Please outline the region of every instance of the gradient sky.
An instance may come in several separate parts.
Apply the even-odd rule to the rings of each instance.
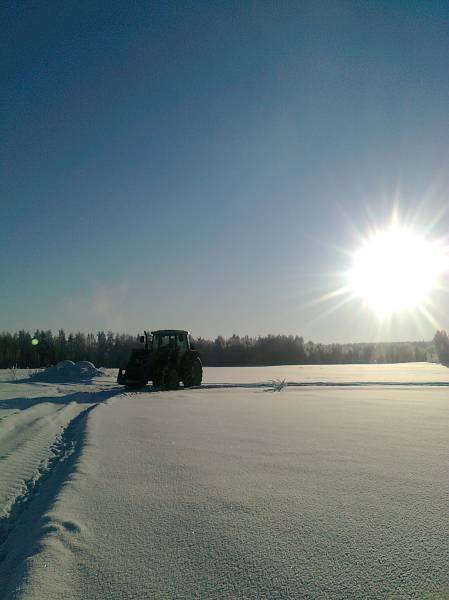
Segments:
[[[396,202],[401,217],[438,238],[448,233],[449,175],[449,6],[447,2],[378,1],[296,2],[95,2],[4,2],[1,7],[2,103],[1,122],[0,329],[45,328],[88,331],[106,328],[133,333],[145,328],[177,327],[190,329],[194,335],[291,333],[322,342],[427,339],[434,334],[434,325],[405,314],[380,331],[376,317],[354,301],[333,312],[337,299],[314,305],[314,299],[340,285],[338,275],[348,267],[348,255],[371,226],[386,225]],[[449,328],[449,296],[444,291],[435,296],[439,324]]]

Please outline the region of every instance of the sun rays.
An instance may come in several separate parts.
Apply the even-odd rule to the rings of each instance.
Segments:
[[[336,286],[314,299],[313,304],[322,306],[322,310],[315,317],[320,320],[351,304],[358,310],[361,318],[371,314],[373,323],[377,328],[379,336],[386,333],[393,321],[410,320],[424,331],[430,324],[434,329],[439,327],[439,312],[435,297],[442,291],[448,291],[445,279],[449,271],[449,246],[445,240],[435,239],[432,232],[442,213],[426,223],[419,223],[416,217],[407,221],[399,217],[399,210],[395,208],[389,223],[382,227],[369,226],[364,234],[357,230],[355,237],[357,241],[355,249],[340,249],[347,262],[347,267],[336,275]],[[357,311],[353,315],[357,319]]]
[[[440,280],[447,267],[447,250],[438,243],[428,240],[410,228],[402,226],[398,223],[393,223],[389,228],[374,232],[353,255],[352,265],[347,274],[349,288],[353,296],[370,308],[382,319],[404,310],[412,310],[426,305],[430,302],[432,293],[440,284]]]

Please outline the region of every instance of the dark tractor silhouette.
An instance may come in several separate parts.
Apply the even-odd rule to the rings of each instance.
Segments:
[[[138,349],[133,349],[127,365],[125,369],[120,368],[118,373],[117,382],[131,388],[139,388],[144,386],[150,381],[157,387],[169,390],[177,389],[181,381],[185,387],[197,386],[201,385],[203,369],[199,353],[192,347],[189,332],[181,330],[158,330],[150,333],[145,331],[139,340],[144,344],[144,348]]]

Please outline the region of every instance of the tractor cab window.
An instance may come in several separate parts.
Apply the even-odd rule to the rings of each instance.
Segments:
[[[159,336],[158,341],[159,341],[158,346],[159,349],[161,349],[169,346],[169,336],[167,335],[162,335],[164,336]]]
[[[161,335],[154,339],[153,348],[155,350],[161,350],[170,348],[174,349],[176,342],[176,335]]]
[[[177,346],[179,351],[183,352],[187,351],[187,342],[186,335],[184,334],[179,334],[177,337]]]

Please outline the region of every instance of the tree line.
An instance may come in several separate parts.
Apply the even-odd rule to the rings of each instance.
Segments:
[[[440,330],[436,332],[433,342],[436,354],[440,363],[444,365],[449,366],[449,338],[447,332],[443,330]]]
[[[302,336],[272,335],[253,337],[233,335],[228,338],[219,336],[214,340],[199,338],[193,341],[205,366],[254,366],[296,364],[338,364],[420,362],[434,359],[437,355],[441,363],[449,364],[449,340],[446,332],[437,332],[433,342],[420,341],[416,342],[325,344],[304,340]],[[36,330],[33,334],[24,330],[14,333],[4,332],[0,334],[0,368],[38,368],[52,365],[62,360],[89,360],[99,367],[117,367],[125,365],[132,348],[140,347],[139,337],[126,334],[101,331],[97,333],[67,333],[61,328],[56,335],[50,330]]]
[[[432,342],[421,341],[415,342],[325,344],[309,341],[305,342],[302,336],[271,335],[254,338],[234,335],[227,339],[220,336],[213,341],[202,339],[195,340],[196,348],[200,351],[204,364],[208,366],[254,366],[296,364],[335,364],[421,362],[432,360],[433,350]]]
[[[39,368],[53,365],[62,360],[71,360],[75,362],[82,360],[92,361],[97,366],[113,367],[125,363],[133,347],[137,347],[137,337],[125,334],[119,334],[111,332],[85,333],[80,332],[67,334],[61,328],[55,336],[51,330],[36,330],[33,335],[23,330],[12,334],[8,332],[0,333],[0,368],[9,368],[13,366],[20,368]]]

